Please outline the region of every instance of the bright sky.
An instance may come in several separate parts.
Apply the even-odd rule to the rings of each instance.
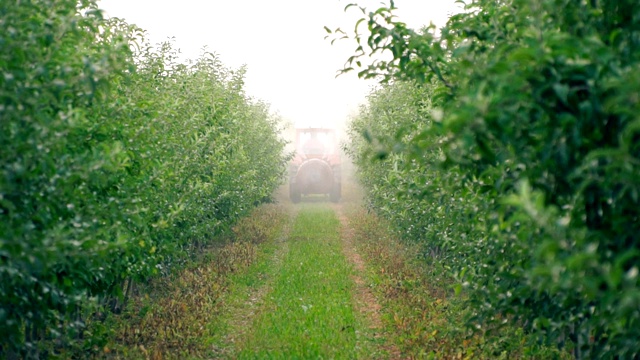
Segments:
[[[358,79],[355,73],[334,77],[355,48],[355,42],[344,40],[331,45],[326,39],[325,25],[332,29],[340,27],[351,32],[361,13],[355,9],[344,12],[346,4],[356,1],[332,0],[304,1],[300,0],[184,0],[179,1],[159,0],[99,0],[99,6],[105,11],[107,16],[123,18],[147,31],[152,44],[175,36],[175,43],[186,58],[196,58],[204,45],[208,51],[217,53],[224,64],[234,69],[247,64],[246,91],[249,96],[269,103],[273,112],[280,114],[284,119],[304,126],[327,127],[343,123],[364,99],[373,83]],[[449,14],[455,11],[454,0],[396,0],[398,18],[416,29],[432,21],[439,26],[444,24]],[[372,10],[380,6],[381,1],[362,0],[357,3]]]

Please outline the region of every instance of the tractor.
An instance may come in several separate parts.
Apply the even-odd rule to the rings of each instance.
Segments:
[[[290,198],[293,203],[297,203],[301,201],[303,195],[322,194],[329,195],[329,199],[333,202],[338,202],[341,197],[341,163],[338,139],[335,130],[320,128],[296,128],[294,144],[295,148],[295,155],[289,166],[289,174]]]

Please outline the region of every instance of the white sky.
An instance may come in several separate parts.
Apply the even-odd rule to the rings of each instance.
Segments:
[[[280,114],[284,119],[302,126],[328,127],[343,123],[364,99],[373,83],[358,79],[355,72],[335,77],[357,45],[347,39],[331,45],[323,26],[352,31],[360,13],[356,8],[344,13],[344,8],[348,3],[357,1],[329,0],[306,1],[302,0],[185,0],[178,1],[160,0],[100,0],[98,4],[105,11],[107,16],[123,18],[147,31],[148,37],[153,44],[174,37],[176,46],[186,58],[196,58],[204,45],[208,51],[215,52],[226,66],[234,69],[247,64],[246,94],[269,103],[273,112]],[[432,22],[440,26],[445,23],[448,15],[457,8],[452,0],[396,0],[399,19],[415,29]],[[381,1],[361,0],[358,4],[373,10],[381,6]]]

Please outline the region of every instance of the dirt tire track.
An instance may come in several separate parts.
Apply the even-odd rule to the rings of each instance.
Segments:
[[[346,258],[353,264],[355,272],[352,278],[356,286],[354,300],[356,311],[366,318],[369,325],[369,330],[374,339],[384,340],[384,344],[380,344],[381,350],[378,354],[380,358],[401,359],[401,353],[395,345],[388,343],[389,334],[385,332],[381,316],[381,307],[372,291],[363,279],[366,270],[365,266],[365,262],[357,251],[354,239],[354,231],[350,226],[349,221],[340,204],[334,204],[333,208],[341,224],[341,236],[343,247],[343,252]]]

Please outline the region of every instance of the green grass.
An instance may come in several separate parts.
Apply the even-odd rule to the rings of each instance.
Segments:
[[[279,267],[279,258],[287,253],[286,239],[281,238],[276,241],[271,241],[261,245],[256,262],[245,271],[230,276],[228,290],[223,299],[224,304],[218,317],[208,325],[209,337],[206,341],[211,350],[209,355],[214,358],[226,357],[233,358],[236,350],[234,346],[235,339],[243,337],[244,328],[242,319],[251,315],[247,309],[247,302],[253,297],[257,297],[261,288],[268,287],[273,280]]]
[[[261,312],[255,317],[250,331],[240,345],[239,358],[299,359],[322,358],[356,358],[358,353],[356,342],[360,326],[353,309],[352,290],[354,285],[350,276],[352,269],[341,251],[340,224],[333,211],[322,204],[303,204],[293,226],[289,237],[288,252],[279,270],[270,292],[265,295],[265,302]]]

